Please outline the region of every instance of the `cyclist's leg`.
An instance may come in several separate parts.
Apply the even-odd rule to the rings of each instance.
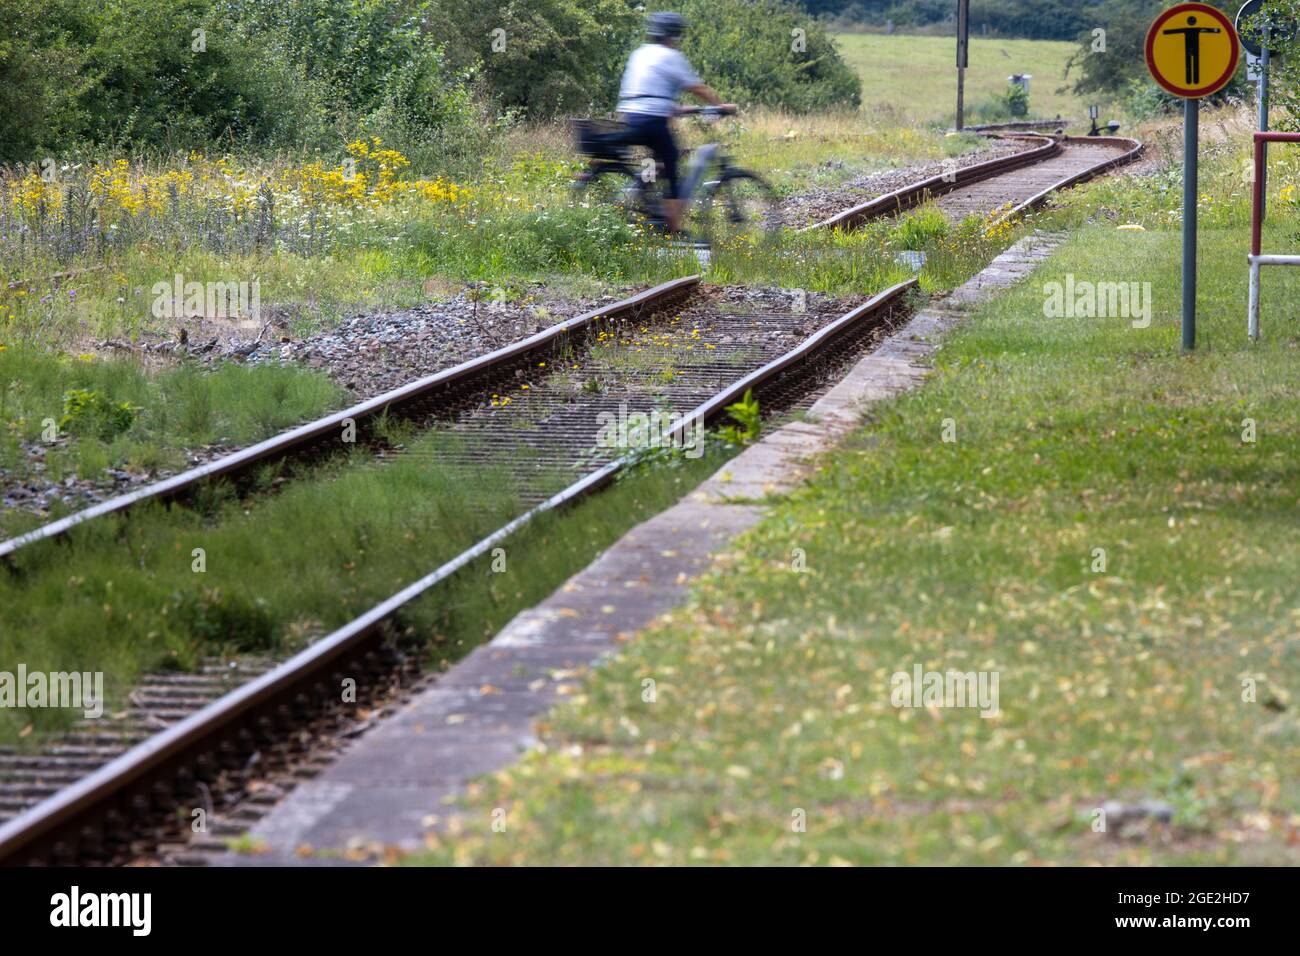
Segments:
[[[654,129],[654,142],[651,147],[657,161],[663,166],[665,183],[664,194],[664,209],[668,230],[673,233],[680,229],[683,209],[683,200],[680,194],[680,184],[678,167],[680,155],[668,117],[662,117]]]
[[[657,163],[663,167],[663,210],[669,231],[675,231],[680,228],[682,202],[679,198],[678,162],[679,154],[667,117],[654,116],[646,114],[628,114],[628,145],[640,145],[649,149]]]

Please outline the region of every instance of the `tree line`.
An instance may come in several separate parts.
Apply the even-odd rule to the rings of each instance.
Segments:
[[[84,148],[175,150],[218,143],[252,149],[333,149],[352,135],[378,135],[413,157],[439,164],[478,155],[497,128],[519,120],[612,109],[626,55],[641,40],[645,6],[636,0],[518,0],[491,6],[476,0],[44,0],[0,0],[0,162],[19,162]],[[789,0],[670,0],[653,6],[684,12],[691,25],[684,48],[707,81],[736,102],[802,111],[858,105],[860,81],[838,55],[825,30]]]

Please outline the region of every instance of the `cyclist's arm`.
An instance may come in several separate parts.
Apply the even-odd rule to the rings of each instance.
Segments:
[[[699,83],[686,87],[685,90],[698,98],[711,105],[725,108],[734,111],[735,107],[734,104],[728,104],[723,102],[716,92],[709,85],[702,83]]]

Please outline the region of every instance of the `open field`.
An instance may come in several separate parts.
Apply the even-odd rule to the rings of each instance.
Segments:
[[[1109,179],[1078,191],[1049,222],[1080,229],[1032,278],[980,310],[938,353],[934,378],[917,392],[878,408],[852,444],[828,456],[818,476],[730,550],[724,569],[698,583],[692,603],[629,645],[625,656],[593,672],[576,698],[546,721],[540,751],[473,790],[456,836],[441,843],[423,862],[837,864],[1297,863],[1300,663],[1296,653],[1296,530],[1300,400],[1287,382],[1300,336],[1285,305],[1300,292],[1300,277],[1277,269],[1266,280],[1265,341],[1246,341],[1240,143],[1212,146],[1202,200],[1200,350],[1189,358],[1178,354],[1179,236],[1171,194],[1140,179]],[[999,676],[998,712],[900,707],[892,698],[894,675],[918,668]],[[1151,316],[1049,317],[1050,282],[1150,282]],[[1097,811],[1111,800],[1130,807],[1155,800],[1173,813],[1168,829],[1138,821],[1096,832]],[[1275,217],[1266,246],[1293,244],[1294,164],[1277,167]],[[512,822],[508,840],[487,830],[490,808],[503,807]],[[658,702],[645,704],[637,691],[646,677],[657,680]],[[807,552],[807,572],[791,570],[793,548]],[[1148,231],[1116,231],[1137,221]]]
[[[834,38],[844,58],[862,78],[863,109],[870,115],[878,115],[880,121],[954,124],[956,94],[955,39],[951,37],[842,33]],[[1066,63],[1078,47],[1066,42],[972,37],[969,68],[966,75],[967,123],[995,121],[981,118],[981,107],[994,95],[1003,92],[1012,73],[1031,73],[1030,117],[1060,117],[1087,125],[1087,104],[1072,93],[1057,91],[1068,84],[1064,76]]]

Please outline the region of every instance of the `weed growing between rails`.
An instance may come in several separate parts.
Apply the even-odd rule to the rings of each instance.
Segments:
[[[954,225],[934,206],[928,205],[899,217],[870,221],[853,230],[815,230],[783,233],[777,242],[763,243],[744,241],[719,243],[710,260],[709,279],[722,283],[763,283],[820,292],[849,294],[886,287],[913,275],[913,266],[902,253],[920,253],[925,260],[919,276],[925,291],[947,291],[961,284],[1022,235],[1028,227],[1024,221],[1004,219],[1005,207],[984,217],[972,216]]]
[[[1201,232],[1202,326],[1210,344],[1190,358],[1178,352],[1180,234],[1176,227],[1132,233],[1103,222],[1087,226],[1017,288],[979,308],[934,356],[934,374],[916,391],[874,409],[857,440],[828,457],[812,483],[777,504],[771,517],[730,548],[719,571],[698,584],[691,604],[640,636],[593,674],[543,723],[542,746],[519,764],[476,784],[459,808],[461,829],[419,860],[428,863],[1033,864],[1294,864],[1300,807],[1295,628],[1300,405],[1290,375],[1300,334],[1289,325],[1254,345],[1245,339],[1243,237],[1237,229]],[[1154,299],[1150,323],[1120,314],[1045,316],[1045,288],[1068,285],[1070,274],[1097,282],[1150,281]],[[1277,276],[1279,302],[1300,294],[1300,277],[1288,270]],[[490,829],[495,807],[506,813],[507,832]],[[1157,813],[1121,826],[1123,817],[1153,805]],[[646,680],[658,686],[656,701],[641,696]]]
[[[676,503],[724,464],[736,449],[707,435],[700,456],[693,449],[655,448],[633,453],[636,463],[625,469],[612,486],[568,509],[542,514],[494,556],[402,611],[403,632],[430,641],[430,660],[443,669],[483,641],[488,640],[518,612],[537,604],[631,528]]]
[[[523,509],[508,474],[490,463],[475,468],[443,465],[470,449],[455,436],[439,435],[411,443],[407,453],[380,467],[330,469],[316,481],[290,487],[273,499],[242,504],[212,491],[197,511],[151,509],[134,512],[129,523],[113,519],[84,526],[75,534],[76,574],[69,579],[66,556],[41,547],[22,554],[17,574],[0,581],[0,656],[30,662],[29,670],[60,660],[90,661],[107,676],[108,712],[118,708],[131,683],[147,670],[189,669],[208,656],[246,653],[282,658],[351,619],[509,521]],[[625,531],[678,499],[725,461],[731,450],[721,441],[705,443],[701,455],[668,452],[645,457],[602,494],[562,512],[544,514],[487,558],[403,610],[393,635],[425,646],[431,665],[445,666],[491,635],[515,613],[536,602]],[[77,714],[0,708],[0,742],[35,747],[41,732],[62,729]],[[553,492],[574,479],[567,472],[536,476]]]
[[[14,559],[15,573],[0,578],[0,659],[26,662],[31,670],[71,670],[71,661],[107,674],[110,697],[148,668],[188,668],[205,656],[229,652],[283,656],[342,624],[513,518],[522,508],[515,483],[493,456],[484,454],[480,468],[452,464],[464,447],[457,437],[436,432],[408,444],[406,452],[381,465],[367,451],[323,464],[314,475],[286,486],[273,496],[236,500],[228,487],[206,488],[191,507],[140,506],[129,518],[109,517],[77,526],[64,543],[35,544]],[[16,717],[0,713],[0,739],[13,740],[22,727]],[[536,481],[557,490],[570,476],[537,474]],[[30,716],[38,728],[59,719],[56,714]],[[262,483],[273,484],[276,470],[269,469]],[[400,428],[390,438],[401,443]]]

